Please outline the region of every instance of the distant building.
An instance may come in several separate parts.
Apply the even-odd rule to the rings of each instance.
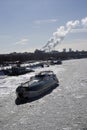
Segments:
[[[40,50],[36,49],[34,53],[38,54],[41,53],[45,53],[45,51]]]
[[[72,52],[72,50],[73,49],[69,48],[69,52]]]
[[[65,49],[64,47],[63,52],[66,52],[66,48]]]
[[[77,49],[76,52],[79,52]]]
[[[54,50],[49,53],[51,53],[55,54],[59,52],[58,51]]]

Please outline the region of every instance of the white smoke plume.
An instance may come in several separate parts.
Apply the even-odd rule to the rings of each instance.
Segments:
[[[82,25],[87,27],[87,17],[86,17],[81,20],[82,24]]]
[[[53,33],[52,39],[51,37],[46,44],[42,49],[45,50],[55,49],[53,48],[56,47],[66,36],[66,35],[72,31],[72,29],[75,29],[80,26],[87,26],[87,16],[85,19],[84,17],[81,21],[77,20],[73,21],[68,21],[65,26],[59,26],[61,27],[57,28],[57,31]]]

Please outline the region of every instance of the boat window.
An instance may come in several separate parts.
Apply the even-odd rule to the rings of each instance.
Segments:
[[[34,76],[37,78],[43,78],[47,75],[43,74],[39,74],[39,75]]]
[[[39,80],[35,78],[36,79],[31,80],[29,83],[29,85],[34,84],[39,81]]]
[[[29,86],[29,82],[27,82],[21,85],[24,87],[28,87]]]
[[[32,91],[37,91],[41,89],[41,85],[36,85],[38,86],[30,87],[29,90]]]

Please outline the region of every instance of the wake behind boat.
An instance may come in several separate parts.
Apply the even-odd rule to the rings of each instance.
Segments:
[[[38,74],[30,78],[30,81],[24,83],[19,86],[18,87],[16,90],[17,98],[23,99],[24,98],[33,98],[41,95],[54,87],[54,86],[59,84],[59,82],[56,76],[53,72],[54,71],[43,71]]]

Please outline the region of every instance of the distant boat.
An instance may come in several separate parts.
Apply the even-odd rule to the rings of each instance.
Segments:
[[[1,69],[0,71],[0,76],[1,76],[5,75],[3,71]]]
[[[52,65],[58,65],[62,64],[62,61],[60,60],[53,60],[49,63]]]
[[[54,71],[43,71],[38,74],[30,78],[30,81],[24,83],[19,86],[18,87],[16,90],[17,98],[21,99],[26,98],[33,98],[39,96],[49,90],[53,88],[54,86],[59,84],[59,82],[56,76],[53,72]]]
[[[8,69],[4,69],[2,70],[5,75],[12,76],[16,76],[28,73],[29,72],[33,72],[33,70],[32,69],[28,69],[25,67],[19,67],[15,66],[13,67]]]

